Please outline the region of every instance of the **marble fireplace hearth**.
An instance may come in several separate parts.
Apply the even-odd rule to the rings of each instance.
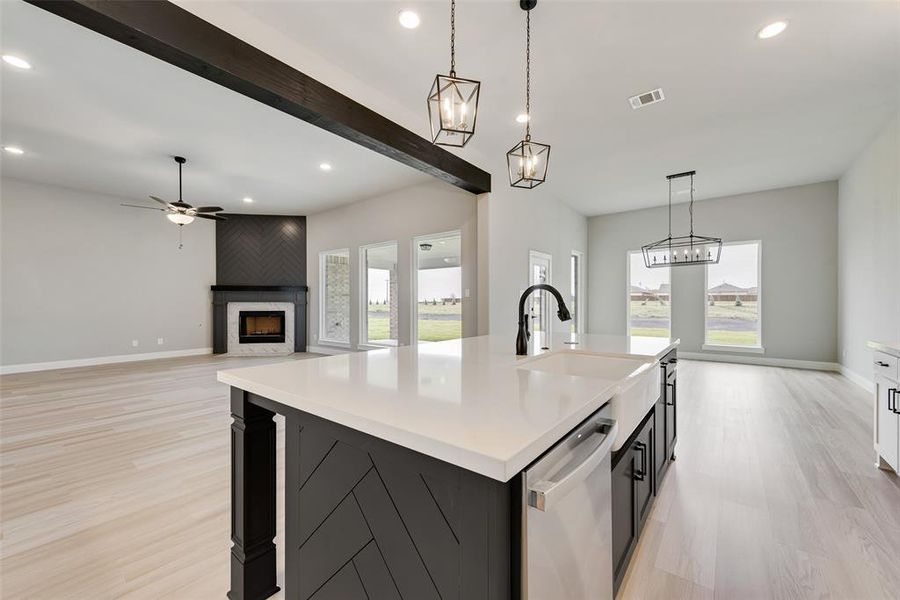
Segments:
[[[308,286],[253,286],[213,285],[213,353],[218,354],[225,353],[246,356],[250,355],[269,356],[287,354],[294,352],[305,352],[307,344],[306,319],[307,297]],[[285,339],[283,343],[241,343],[239,332],[239,315],[241,311],[285,311]]]

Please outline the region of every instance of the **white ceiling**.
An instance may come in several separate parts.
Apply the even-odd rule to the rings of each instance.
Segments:
[[[195,205],[219,205],[232,212],[279,214],[306,214],[432,179],[428,176],[343,139],[29,5],[0,1],[2,52],[24,56],[34,68],[23,72],[2,63],[2,112],[0,116],[1,144],[21,146],[27,153],[21,156],[2,155],[3,175],[118,196],[133,201],[150,203],[149,193],[171,200],[177,196],[177,168],[170,156],[178,154],[188,158],[184,173],[184,198]],[[334,165],[328,174],[318,168],[323,161]],[[252,205],[241,201],[246,195],[256,200]]]
[[[836,179],[900,106],[900,2],[580,2],[541,0],[533,15],[533,139],[553,145],[549,179],[542,188],[588,216],[665,204],[666,174],[696,169],[698,198],[703,198]],[[448,71],[448,1],[287,2],[259,1],[220,5],[182,0],[181,4],[222,26],[226,20],[256,37],[250,41],[281,52],[278,56],[350,94],[365,88],[374,92],[358,99],[422,135],[428,134],[424,99],[434,75]],[[483,81],[477,135],[459,154],[492,172],[494,187],[506,186],[505,152],[520,139],[522,128],[513,119],[523,108],[523,14],[515,0],[476,2],[459,0],[457,11],[457,74]],[[625,99],[658,86],[664,89],[667,101],[634,111]],[[780,18],[791,23],[783,35],[763,42],[755,36],[760,27]],[[400,8],[415,8],[423,19],[417,30],[401,29],[396,18]]]

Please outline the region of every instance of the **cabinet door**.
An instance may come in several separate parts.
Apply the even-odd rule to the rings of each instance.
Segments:
[[[653,483],[655,474],[653,467],[654,463],[655,433],[654,421],[651,417],[646,423],[637,437],[634,444],[634,469],[635,493],[637,506],[636,508],[638,520],[638,535],[652,505],[654,487]]]
[[[875,381],[876,389],[876,410],[875,447],[880,457],[896,471],[900,468],[898,453],[900,453],[898,437],[900,437],[900,416],[894,411],[900,411],[900,395],[890,390],[900,388],[900,385],[880,377],[876,377]]]
[[[626,570],[631,552],[637,540],[638,524],[636,513],[634,470],[635,462],[635,453],[633,449],[624,449],[625,454],[614,467],[612,471],[612,555],[614,582],[614,588],[617,588]]]
[[[666,416],[665,421],[665,444],[664,453],[667,460],[673,458],[675,444],[677,440],[677,382],[674,374],[666,381],[666,393],[665,398],[666,402],[665,411]]]
[[[667,468],[668,464],[666,449],[666,388],[665,371],[663,368],[660,396],[655,406],[654,422],[655,440],[654,456],[655,476],[654,493],[658,493],[658,487]]]

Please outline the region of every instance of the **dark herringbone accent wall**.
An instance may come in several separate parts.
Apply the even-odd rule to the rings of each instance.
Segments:
[[[227,214],[228,221],[216,221],[216,253],[217,285],[306,285],[306,218],[302,216],[276,216]]]
[[[506,485],[357,432],[304,415],[299,422],[289,416],[287,426],[285,597],[290,600],[491,600],[510,597],[510,493]]]

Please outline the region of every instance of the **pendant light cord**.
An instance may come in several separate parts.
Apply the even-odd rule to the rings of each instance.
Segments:
[[[530,140],[530,121],[531,117],[530,104],[530,15],[531,11],[527,9],[526,14],[526,118],[526,141]]]
[[[671,242],[671,232],[671,219],[672,211],[671,207],[672,193],[672,180],[668,178],[668,185],[669,189],[668,194],[668,237]]]
[[[690,222],[690,235],[692,239],[694,234],[693,225],[693,214],[694,192],[694,176],[692,173],[690,181],[691,190],[690,188],[690,202],[689,206]]]
[[[454,78],[456,74],[455,69],[455,0],[451,0],[451,11],[450,15],[451,33],[450,41],[451,51],[451,66],[449,75]]]

